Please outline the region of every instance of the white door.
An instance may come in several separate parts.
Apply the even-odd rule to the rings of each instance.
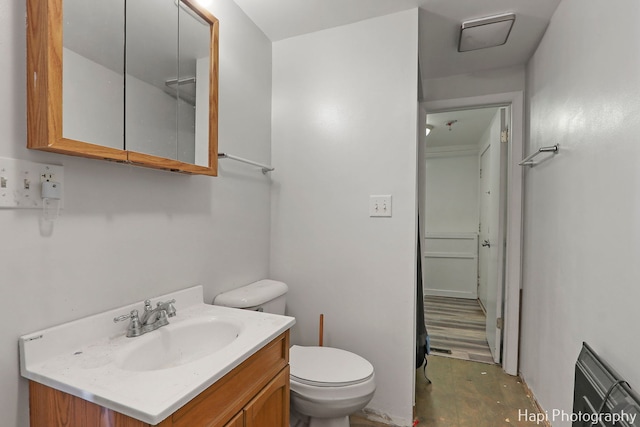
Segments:
[[[482,153],[480,161],[482,173],[480,187],[479,267],[481,300],[486,310],[486,330],[487,340],[495,362],[501,363],[502,329],[498,325],[502,318],[503,306],[505,226],[506,212],[506,144],[501,142],[501,136],[507,129],[507,108],[502,108],[491,130],[490,143],[487,149]]]
[[[489,234],[490,222],[490,180],[491,170],[490,165],[491,145],[488,145],[486,149],[481,153],[480,160],[479,183],[479,202],[480,206],[479,225],[479,236],[478,241],[479,245],[478,252],[478,297],[485,310],[487,309],[489,264],[489,252],[490,238]]]

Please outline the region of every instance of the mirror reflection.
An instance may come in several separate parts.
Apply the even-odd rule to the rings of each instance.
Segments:
[[[64,23],[63,34],[63,135],[66,138],[124,150],[124,30],[125,26],[124,7],[124,0],[111,0],[107,2],[89,2],[82,0],[63,0]]]
[[[63,58],[63,136],[67,138],[203,166],[209,166],[209,140],[211,49],[211,26],[186,4],[175,0],[111,0],[100,2],[88,2],[84,0],[64,0]]]
[[[188,7],[181,2],[179,17],[179,71],[180,79],[177,84],[178,98],[183,99],[189,105],[179,104],[179,108],[190,110],[193,118],[183,123],[181,122],[186,114],[179,113],[179,129],[185,128],[189,124],[191,131],[184,135],[179,135],[178,140],[179,149],[184,150],[185,155],[191,149],[194,157],[193,163],[200,165],[207,165],[209,161],[209,144],[210,94],[211,60],[210,56],[211,48],[211,32],[210,25]]]

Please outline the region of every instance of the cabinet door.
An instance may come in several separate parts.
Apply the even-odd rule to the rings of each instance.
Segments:
[[[289,427],[289,366],[287,365],[244,409],[245,419],[245,427]]]
[[[244,427],[244,416],[243,412],[240,412],[231,420],[223,427]]]

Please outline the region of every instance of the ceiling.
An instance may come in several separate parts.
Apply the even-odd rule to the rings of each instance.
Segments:
[[[488,107],[475,109],[454,111],[430,114],[427,115],[427,124],[434,126],[430,133],[426,138],[426,146],[429,148],[437,148],[457,146],[474,146],[478,144],[483,134],[489,127],[493,118],[499,109],[499,107]],[[450,127],[447,123],[451,123]]]
[[[238,5],[272,42],[295,36],[419,7],[420,11],[420,56],[422,80],[525,64],[535,50],[560,0],[274,0],[234,0]],[[457,45],[459,26],[464,21],[506,12],[516,13],[516,20],[508,42],[502,46],[464,53],[457,52]]]
[[[560,0],[234,0],[255,24],[273,41],[279,40],[342,25],[419,7],[420,66],[421,80],[425,80],[525,64],[536,48]],[[78,16],[65,16],[65,45],[84,55],[82,45],[88,45],[87,51],[101,54],[97,61],[111,67],[116,64],[122,69],[123,20],[120,16],[124,5],[124,0],[116,0],[117,7],[111,2],[87,2],[83,0],[65,0],[65,11],[73,11]],[[497,14],[511,12],[516,13],[516,19],[508,41],[505,45],[476,51],[459,53],[457,47],[459,27],[463,21]],[[139,52],[135,52],[130,58],[143,58],[152,54],[157,57],[163,53],[155,51],[172,44],[164,41],[155,43],[143,43]],[[157,73],[162,74],[157,80],[162,83],[169,78],[175,78],[176,69]],[[133,63],[127,63],[128,72],[137,75],[148,74],[150,68],[144,67],[136,74]],[[152,32],[153,37],[176,35],[162,28]],[[167,11],[174,14],[177,10],[173,0],[164,0]],[[142,31],[149,34],[154,25],[145,23]],[[181,44],[181,49],[198,45],[190,42]],[[161,8],[154,7],[154,14],[146,14],[157,18]],[[106,44],[97,44],[95,38],[112,41]],[[151,2],[155,4],[157,0],[139,0],[141,5]],[[213,0],[197,0],[205,6]],[[72,45],[74,39],[79,46]],[[140,65],[147,62],[139,60]]]

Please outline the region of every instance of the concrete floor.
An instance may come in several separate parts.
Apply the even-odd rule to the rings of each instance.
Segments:
[[[500,366],[431,355],[428,359],[427,374],[433,384],[428,384],[421,369],[416,371],[416,396],[415,417],[418,427],[500,427],[513,426],[522,427],[535,425],[525,419],[519,420],[519,412],[538,413],[537,408],[518,377],[513,377],[504,373]],[[373,422],[361,416],[351,416],[351,427],[389,427],[385,424]]]

